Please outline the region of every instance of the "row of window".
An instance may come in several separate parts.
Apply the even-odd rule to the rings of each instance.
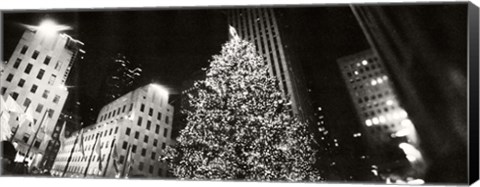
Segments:
[[[101,122],[114,117],[120,114],[120,113],[125,113],[126,107],[126,105],[123,105],[123,107],[119,107],[118,109],[115,109],[101,116],[99,122]],[[132,111],[133,107],[133,103],[131,103],[129,108],[128,112]],[[120,111],[121,109],[121,112]]]
[[[125,133],[125,135],[130,136],[131,132],[131,129],[128,127],[127,126]],[[140,133],[139,131],[136,131],[134,135],[134,137],[137,141],[139,139]],[[166,137],[167,137],[168,133],[168,129],[166,128],[164,128],[164,132],[163,136]],[[149,137],[148,135],[144,135],[144,142],[147,143],[148,143]],[[156,134],[159,134],[159,131],[160,127],[161,126],[157,125],[155,130]],[[156,145],[157,143],[157,139],[154,139],[153,142],[154,146],[158,146]]]
[[[42,63],[48,66],[50,64],[52,57],[51,57],[47,55]],[[37,59],[40,54],[40,52],[36,50],[35,50],[32,55],[31,58],[35,60]],[[57,61],[57,64],[56,62],[54,70],[59,70],[61,68],[62,64],[62,62],[61,61]],[[28,46],[24,45],[21,50],[20,53],[23,55],[25,55],[28,49]],[[14,68],[18,68],[20,62],[19,61],[21,61],[21,59],[17,59],[16,63],[14,64]],[[17,61],[18,62],[18,66],[17,63]]]

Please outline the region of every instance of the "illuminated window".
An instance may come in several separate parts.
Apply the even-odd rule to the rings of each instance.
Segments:
[[[378,118],[376,117],[375,116],[372,120],[373,124],[377,125],[379,122]]]
[[[367,60],[363,60],[362,63],[363,65],[367,65],[368,63],[368,61]]]
[[[365,123],[367,126],[371,126],[372,125],[372,121],[369,119],[368,118],[365,122]]]
[[[371,85],[374,86],[378,83],[377,82],[376,80],[371,80]]]

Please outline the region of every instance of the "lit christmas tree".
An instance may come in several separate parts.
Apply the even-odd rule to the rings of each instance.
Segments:
[[[232,39],[224,45],[220,55],[214,55],[204,81],[198,81],[194,84],[195,94],[189,94],[189,107],[183,111],[187,116],[187,125],[180,133],[177,144],[173,147],[168,147],[164,158],[168,163],[174,175],[183,179],[190,179],[272,181],[280,180],[285,181],[317,181],[322,180],[317,170],[313,167],[316,151],[312,149],[313,137],[307,130],[307,124],[300,122],[290,113],[289,101],[282,97],[275,78],[268,76],[268,69],[260,56],[256,55],[254,45],[239,38],[231,28]]]

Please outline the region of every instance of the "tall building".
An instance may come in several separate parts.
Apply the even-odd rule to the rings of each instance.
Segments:
[[[284,97],[291,100],[293,113],[297,115],[302,120],[309,120],[313,121],[313,109],[310,105],[307,91],[301,70],[298,66],[299,65],[292,62],[285,51],[279,26],[280,24],[275,15],[276,12],[272,9],[268,8],[248,8],[244,9],[233,9],[228,11],[227,16],[228,23],[236,29],[238,34],[241,38],[251,42],[255,45],[258,55],[262,56],[269,68],[269,75],[277,78],[279,86]]]
[[[111,63],[108,63],[107,72],[107,76],[102,86],[103,91],[101,96],[104,100],[104,102],[108,102],[112,101],[130,91],[134,89],[136,85],[136,81],[141,75],[142,69],[139,64],[135,64],[128,60],[125,55],[119,53],[111,59]]]
[[[87,127],[83,129],[84,149],[84,156],[79,146],[80,138],[76,140],[79,131],[66,140],[64,147],[59,151],[52,170],[54,175],[62,175],[65,170],[65,176],[97,176],[114,177],[119,175],[132,177],[136,176],[149,177],[167,176],[167,165],[158,161],[159,156],[162,154],[167,145],[171,145],[172,120],[174,109],[168,102],[169,96],[167,91],[159,85],[153,84],[149,84],[120,97],[103,107],[98,116],[96,124]],[[115,145],[118,155],[118,174],[114,166],[113,148]],[[128,154],[132,157],[133,163],[127,160]],[[95,146],[100,145],[100,154]],[[71,150],[75,147],[74,151]]]
[[[54,162],[58,152],[60,148],[60,144],[59,137],[63,127],[64,129],[65,127],[64,134],[67,138],[68,137],[74,132],[80,130],[82,125],[81,122],[81,117],[77,114],[69,112],[68,112],[64,110],[60,115],[59,117],[53,133],[52,132],[51,138],[52,138],[47,145],[46,151],[44,156],[42,160],[42,165],[44,169],[50,170],[53,165]]]
[[[415,128],[413,124],[410,120],[407,113],[402,107],[392,83],[389,79],[389,75],[385,69],[384,64],[373,51],[369,50],[341,58],[337,60],[339,66],[356,110],[358,118],[363,128],[362,136],[366,140],[369,147],[369,152],[374,165],[378,168],[379,173],[386,178],[396,178],[392,176],[398,176],[402,179],[408,177],[419,178],[423,177],[425,164],[419,146],[419,142]]]
[[[84,52],[82,49],[83,43],[65,34],[46,29],[42,25],[38,27],[30,27],[25,31],[4,68],[0,81],[0,90],[2,97],[6,98],[9,94],[26,112],[28,107],[33,111],[32,115],[34,120],[33,124],[13,128],[14,136],[12,141],[18,144],[17,149],[20,155],[27,157],[26,161],[37,160],[32,166],[41,167],[40,162],[50,141],[48,139],[54,131],[55,125],[60,115],[68,94],[65,84],[72,66],[81,56]],[[43,129],[35,136],[37,130],[41,123]]]
[[[479,177],[472,173],[471,165],[479,165],[479,159],[472,160],[468,157],[478,157],[478,152],[467,150],[477,149],[478,145],[469,143],[469,132],[478,132],[478,124],[477,112],[470,116],[468,111],[478,111],[478,105],[473,105],[468,103],[478,103],[478,87],[468,85],[478,85],[479,76],[475,76],[478,71],[478,40],[479,32],[478,19],[479,15],[478,6],[468,2],[459,3],[392,6],[380,5],[352,5],[351,8],[372,49],[384,61],[386,69],[391,70],[391,80],[395,82],[397,90],[404,106],[416,127],[426,157],[429,161],[429,165],[425,179],[426,182],[443,183],[465,183],[474,181]]]

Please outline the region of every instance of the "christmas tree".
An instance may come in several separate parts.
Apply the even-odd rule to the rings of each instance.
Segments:
[[[168,147],[164,159],[169,165],[174,175],[182,179],[239,180],[262,181],[315,181],[322,180],[314,166],[316,150],[312,149],[313,137],[307,130],[307,124],[299,121],[292,113],[288,100],[284,98],[274,78],[268,75],[269,68],[256,53],[253,44],[241,39],[231,30],[233,37],[222,47],[221,54],[214,56],[207,71],[205,80],[195,82],[194,87],[196,93],[188,95],[189,101],[189,107],[182,111],[187,115],[187,125],[181,132],[174,147]]]

